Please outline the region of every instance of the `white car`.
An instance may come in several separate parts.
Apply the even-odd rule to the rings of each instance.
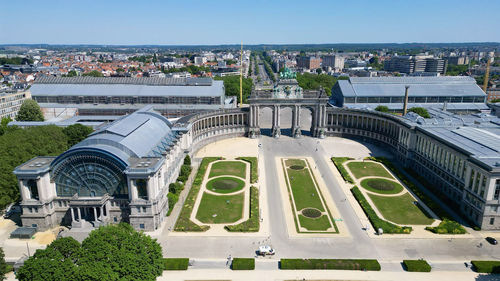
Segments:
[[[259,246],[258,254],[263,256],[270,255],[274,255],[275,253],[274,249],[267,245],[265,246]]]

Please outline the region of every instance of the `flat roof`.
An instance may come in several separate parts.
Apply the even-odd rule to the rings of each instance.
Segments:
[[[87,84],[118,84],[139,85],[162,86],[211,86],[213,82],[212,78],[206,77],[180,78],[164,77],[166,78],[156,77],[100,77],[83,76],[69,77],[60,77],[44,75],[37,78],[34,84]]]

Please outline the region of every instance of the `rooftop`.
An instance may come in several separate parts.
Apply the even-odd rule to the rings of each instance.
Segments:
[[[171,78],[149,77],[142,77],[138,78],[128,77],[95,77],[87,76],[65,77],[48,76],[44,75],[36,79],[35,84],[120,84],[137,85],[160,86],[211,86],[213,81],[212,79],[207,77],[197,78]]]

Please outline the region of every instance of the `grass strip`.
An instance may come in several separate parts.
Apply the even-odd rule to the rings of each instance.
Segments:
[[[255,268],[255,259],[253,258],[233,258],[231,266],[232,271],[233,270],[254,270]]]
[[[235,225],[225,225],[225,229],[230,232],[258,232],[260,228],[259,207],[259,191],[257,187],[251,185],[250,190],[250,215],[249,219],[239,224]]]
[[[190,218],[197,196],[201,187],[202,182],[208,166],[211,162],[223,159],[220,157],[204,157],[201,163],[195,178],[193,181],[192,186],[188,194],[183,207],[175,225],[174,231],[196,232],[200,232],[207,231],[210,227],[205,225],[201,226],[191,221]]]
[[[285,270],[305,270],[310,269],[325,270],[361,270],[376,271],[380,271],[381,267],[378,261],[374,259],[280,259],[280,269]]]
[[[373,209],[362,193],[358,187],[354,186],[351,191],[370,221],[372,225],[377,232],[380,227],[384,233],[391,234],[408,234],[412,232],[412,227],[408,226],[402,227],[391,223],[380,218]]]
[[[431,267],[428,263],[427,261],[421,259],[419,260],[403,260],[403,264],[406,270],[410,272],[429,272],[431,271]]]

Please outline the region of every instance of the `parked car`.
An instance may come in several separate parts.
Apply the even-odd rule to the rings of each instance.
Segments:
[[[263,246],[259,246],[258,253],[258,254],[263,256],[270,255],[274,255],[275,253],[274,249],[267,245]]]
[[[489,243],[493,245],[497,245],[498,243],[498,242],[495,238],[491,237],[486,237],[485,240],[489,242]]]

